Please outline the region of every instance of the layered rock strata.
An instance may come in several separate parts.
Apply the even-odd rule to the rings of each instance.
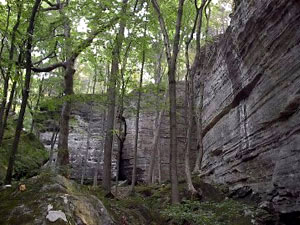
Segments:
[[[204,110],[203,114],[204,146],[205,150],[202,167],[205,179],[210,182],[228,185],[233,195],[244,195],[257,193],[263,201],[276,211],[288,215],[294,215],[300,212],[300,69],[300,2],[296,0],[258,0],[248,1],[244,0],[240,2],[232,18],[231,24],[222,38],[210,46],[201,75],[197,77],[197,87],[204,78]]]

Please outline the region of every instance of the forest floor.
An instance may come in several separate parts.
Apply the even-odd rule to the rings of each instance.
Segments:
[[[246,203],[226,197],[226,191],[221,187],[215,187],[201,182],[200,178],[196,177],[194,179],[195,186],[202,189],[203,195],[201,199],[191,196],[186,191],[186,186],[184,181],[180,182],[180,193],[182,200],[182,204],[173,206],[170,203],[170,184],[154,185],[151,186],[141,185],[136,186],[136,190],[134,195],[129,195],[129,186],[119,187],[119,191],[117,195],[106,196],[103,190],[99,187],[94,187],[86,185],[80,185],[75,182],[54,174],[49,171],[44,171],[38,176],[13,183],[12,188],[0,188],[0,224],[7,225],[61,224],[110,225],[212,225],[240,225],[265,224],[259,220],[269,214],[265,211],[258,208],[253,204]],[[67,222],[61,219],[58,220],[54,223],[49,223],[46,218],[52,208],[64,213]],[[20,185],[24,185],[25,190],[20,190]]]
[[[104,204],[119,224],[142,225],[164,225],[168,224],[179,225],[242,225],[265,224],[266,219],[270,219],[271,214],[257,207],[255,202],[251,200],[236,200],[226,197],[228,193],[227,189],[221,186],[215,186],[202,182],[200,178],[196,176],[193,179],[195,187],[202,190],[203,194],[201,198],[189,194],[186,188],[186,184],[184,180],[180,182],[179,187],[182,204],[174,206],[170,204],[170,196],[171,188],[169,183],[158,185],[137,185],[134,194],[130,194],[130,186],[118,187],[118,194],[113,198],[108,199],[104,197],[103,192],[97,188],[88,187],[89,191],[103,201]]]

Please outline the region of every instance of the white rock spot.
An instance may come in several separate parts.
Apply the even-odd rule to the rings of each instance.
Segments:
[[[48,210],[48,215],[46,216],[46,220],[47,219],[51,222],[55,222],[59,219],[61,219],[65,221],[66,222],[68,222],[65,214],[60,210],[57,211],[51,210],[49,212]]]
[[[47,211],[51,211],[49,210],[53,209],[53,206],[50,204],[49,203]]]

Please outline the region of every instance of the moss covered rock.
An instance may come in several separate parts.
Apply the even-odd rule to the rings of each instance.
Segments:
[[[24,132],[21,137],[21,138],[15,163],[13,178],[19,179],[22,177],[28,177],[36,175],[41,166],[47,161],[48,157],[48,153],[37,137],[32,134],[26,133]],[[2,147],[0,149],[0,185],[3,181],[5,176],[11,149],[14,135],[14,129],[9,128],[5,136]]]
[[[61,225],[65,224],[74,225],[84,224],[89,225],[113,225],[115,224],[108,213],[106,209],[100,200],[94,196],[81,189],[79,185],[61,176],[56,176],[49,173],[43,173],[43,174],[29,179],[22,184],[26,186],[26,191],[20,192],[17,185],[13,185],[11,188],[7,188],[0,191],[0,225],[46,225],[48,224]]]

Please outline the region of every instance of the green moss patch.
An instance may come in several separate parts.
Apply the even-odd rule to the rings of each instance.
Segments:
[[[14,169],[14,175],[13,175],[15,179],[19,179],[22,177],[29,177],[37,174],[40,168],[43,164],[48,158],[48,153],[44,147],[38,139],[33,134],[29,134],[24,132],[21,136],[18,151],[16,158]],[[7,132],[2,146],[0,149],[0,185],[3,180],[5,176],[11,149],[12,147],[13,137],[12,132]]]

